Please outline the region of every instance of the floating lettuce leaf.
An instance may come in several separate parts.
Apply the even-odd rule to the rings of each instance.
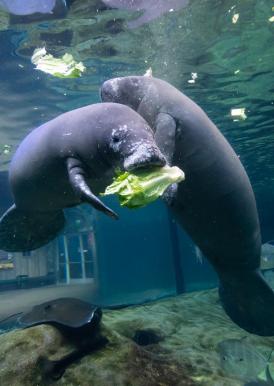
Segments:
[[[244,120],[248,117],[247,116],[245,112],[246,109],[244,108],[233,108],[230,113],[231,115],[234,119],[235,120],[241,119]]]
[[[54,58],[51,54],[47,54],[46,49],[44,48],[39,48],[34,51],[31,59],[32,63],[36,65],[36,69],[40,70],[46,73],[48,73],[56,77],[65,78],[76,78],[81,76],[86,69],[82,62],[77,63],[74,59],[72,55],[67,53],[62,56],[62,58]]]
[[[236,24],[238,20],[240,15],[237,13],[233,15],[232,19],[232,23],[235,24]]]
[[[7,155],[11,153],[12,146],[7,144],[2,145],[1,143],[0,145],[0,155],[5,154],[3,155]]]
[[[121,206],[126,206],[129,208],[137,208],[142,207],[155,200],[162,195],[169,185],[180,182],[185,178],[182,170],[175,166],[173,167],[165,166],[159,169],[159,167],[147,170],[141,170],[131,173],[125,172],[114,179],[113,183],[106,188],[105,192],[100,194],[105,195],[118,194],[119,201]]]

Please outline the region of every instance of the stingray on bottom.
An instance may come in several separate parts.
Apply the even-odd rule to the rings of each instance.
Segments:
[[[41,324],[49,324],[55,327],[69,340],[76,346],[76,350],[56,361],[52,361],[45,357],[41,357],[38,364],[42,371],[44,376],[50,377],[54,379],[59,379],[70,364],[93,351],[102,347],[109,341],[100,334],[100,323],[102,315],[102,311],[99,307],[75,298],[59,298],[34,306],[32,310],[22,315],[18,321],[20,327],[27,328]]]

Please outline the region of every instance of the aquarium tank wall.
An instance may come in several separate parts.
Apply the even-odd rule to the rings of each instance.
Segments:
[[[15,328],[18,316],[41,303],[63,298],[74,298],[102,308],[103,312],[188,296],[199,300],[199,294],[215,293],[217,305],[243,330],[260,335],[271,335],[272,311],[264,313],[271,301],[274,282],[273,155],[274,121],[273,68],[274,3],[269,0],[226,1],[216,0],[43,0],[0,0],[0,216],[0,327],[3,332]],[[180,167],[185,179],[172,185],[152,199],[134,208],[121,205],[119,194],[102,195],[115,179],[140,171],[158,170],[166,164]],[[137,194],[128,181],[123,188],[143,201],[146,194],[138,185]],[[245,321],[245,299],[250,297],[261,303],[258,309],[252,304],[247,307],[252,316]],[[137,339],[156,339],[137,334]],[[268,320],[266,328],[258,315]],[[244,382],[255,380],[243,377]]]

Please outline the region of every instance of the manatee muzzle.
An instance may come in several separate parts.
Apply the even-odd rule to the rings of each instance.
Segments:
[[[100,89],[100,96],[102,101],[105,102],[109,102],[113,101],[116,96],[116,99],[119,95],[119,80],[122,78],[113,78],[115,79],[111,79],[104,82]]]
[[[126,157],[124,161],[124,170],[129,171],[141,168],[157,166],[161,167],[166,164],[166,160],[164,156],[156,146],[144,144],[139,144],[141,145],[136,146],[134,150],[131,154]]]

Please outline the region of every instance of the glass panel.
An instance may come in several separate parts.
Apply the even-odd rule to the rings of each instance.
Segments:
[[[80,248],[79,239],[78,235],[74,236],[69,236],[67,237],[68,245],[68,250],[69,258],[70,262],[79,262],[81,261],[81,257]]]
[[[82,277],[82,268],[81,264],[77,263],[71,263],[70,266],[70,278],[73,279],[81,279]]]
[[[86,276],[87,278],[91,278],[94,277],[94,267],[93,262],[86,262],[85,264]]]
[[[58,243],[59,259],[59,263],[65,263],[65,257],[64,242],[64,238],[63,236],[58,238]]]
[[[92,245],[94,242],[94,236],[93,232],[89,232],[85,234],[82,234],[83,252],[85,261],[88,261],[93,259],[92,249]]]
[[[61,282],[66,282],[66,265],[62,264],[59,265],[58,277],[58,281]]]

